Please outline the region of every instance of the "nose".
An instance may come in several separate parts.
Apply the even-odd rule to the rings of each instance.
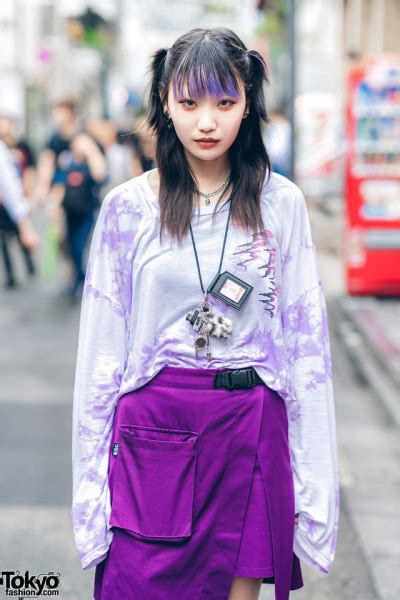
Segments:
[[[210,110],[204,109],[200,114],[198,122],[198,128],[200,131],[209,132],[215,130],[216,126],[215,119],[212,110]]]

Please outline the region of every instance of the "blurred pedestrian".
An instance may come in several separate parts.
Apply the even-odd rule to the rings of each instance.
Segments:
[[[15,167],[21,181],[23,190],[23,194],[31,212],[35,209],[34,195],[35,177],[35,161],[33,152],[28,142],[22,138],[18,138],[14,120],[4,114],[0,118],[0,139],[4,141],[8,148]],[[2,237],[2,253],[7,275],[7,287],[14,287],[16,284],[11,247],[13,240],[16,240],[22,252],[25,265],[28,276],[33,277],[36,273],[36,268],[31,250],[23,244],[20,236],[19,229],[3,207],[0,210],[0,224],[1,228],[4,233]]]
[[[34,211],[36,207],[34,195],[36,182],[36,158],[32,147],[28,140],[22,135],[18,135],[15,120],[4,115],[0,117],[0,137],[7,145],[14,157],[14,160],[21,178],[25,197],[27,200],[32,211]]]
[[[156,164],[155,159],[155,148],[156,148],[154,132],[148,127],[145,116],[135,119],[133,130],[133,144],[137,158],[140,164],[142,173],[150,170],[154,168]]]
[[[71,140],[77,135],[80,130],[77,112],[77,106],[75,100],[66,98],[56,101],[53,105],[51,111],[52,122],[54,126],[54,130],[44,149],[40,152],[38,163],[38,183],[36,192],[39,201],[45,202],[53,186],[61,186],[58,190],[58,194],[62,193],[62,186],[64,182],[63,171],[59,163],[62,159],[62,155],[70,150]]]
[[[0,140],[0,239],[2,256],[6,274],[5,287],[11,288],[17,285],[10,248],[10,240],[15,236],[25,254],[27,269],[30,275],[36,273],[30,253],[37,249],[39,245],[39,238],[29,218],[30,208],[24,196],[22,184],[16,167],[14,158],[4,141]]]
[[[78,133],[70,142],[70,151],[64,152],[58,163],[60,171],[59,181],[62,182],[62,194],[54,198],[49,214],[54,218],[58,219],[61,209],[64,213],[68,255],[73,267],[73,277],[65,292],[75,300],[82,288],[85,277],[84,256],[85,249],[95,220],[95,215],[100,205],[99,193],[107,175],[107,165],[105,157],[94,140],[85,133]]]
[[[134,152],[130,144],[125,142],[124,135],[120,134],[116,125],[110,121],[93,118],[88,118],[85,122],[86,131],[90,133],[103,147],[107,161],[107,178],[106,183],[102,186],[101,191],[102,199],[113,188],[137,175],[143,171],[137,169],[137,166]]]
[[[270,121],[264,130],[264,140],[270,158],[273,171],[286,177],[290,177],[291,137],[291,126],[289,121],[280,107],[277,107],[269,112]]]
[[[46,204],[46,212],[51,219],[58,232],[58,243],[59,249],[66,260],[70,257],[64,222],[61,218],[60,205],[64,191],[64,174],[61,166],[63,156],[68,155],[72,138],[78,134],[81,129],[78,117],[78,104],[74,98],[65,97],[57,100],[51,105],[51,120],[52,132],[44,147],[39,154],[37,169],[37,182],[35,190],[35,202]]]

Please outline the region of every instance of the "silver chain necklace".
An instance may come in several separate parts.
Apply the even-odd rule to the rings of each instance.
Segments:
[[[221,186],[216,190],[210,193],[206,193],[200,192],[196,187],[196,193],[201,196],[205,198],[205,204],[208,205],[210,204],[210,198],[215,195],[224,190],[228,185],[230,180],[231,174],[229,174],[227,178]]]

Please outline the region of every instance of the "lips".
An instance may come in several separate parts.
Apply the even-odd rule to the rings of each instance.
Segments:
[[[200,139],[196,139],[195,141],[200,142],[215,142],[219,141],[219,140],[212,138],[198,138]]]
[[[201,148],[209,148],[213,147],[217,144],[219,140],[215,140],[211,138],[207,138],[209,139],[203,139],[195,140]]]

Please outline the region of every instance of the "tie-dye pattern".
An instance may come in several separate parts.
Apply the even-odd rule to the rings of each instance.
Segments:
[[[71,513],[76,544],[83,569],[92,568],[104,559],[113,535],[109,525],[110,501],[107,479],[108,457],[114,411],[119,397],[145,384],[166,365],[203,368],[212,367],[235,368],[253,366],[269,387],[277,391],[285,402],[288,414],[291,461],[294,479],[296,511],[300,513],[295,535],[294,550],[301,559],[322,572],[329,571],[335,555],[340,500],[336,442],[336,431],[327,312],[304,196],[294,183],[274,172],[263,187],[262,206],[266,237],[249,233],[230,225],[221,271],[232,272],[255,288],[239,312],[212,296],[210,300],[214,311],[233,320],[233,332],[228,340],[211,339],[212,360],[208,364],[203,353],[195,357],[193,341],[195,332],[184,317],[202,300],[202,296],[190,234],[179,248],[167,236],[159,243],[159,217],[157,201],[147,182],[147,172],[109,191],[102,204],[91,243],[81,309],[73,407],[73,500]],[[228,211],[227,206],[220,209],[213,224],[211,208],[203,206],[192,225],[204,285],[208,286],[218,267]]]

